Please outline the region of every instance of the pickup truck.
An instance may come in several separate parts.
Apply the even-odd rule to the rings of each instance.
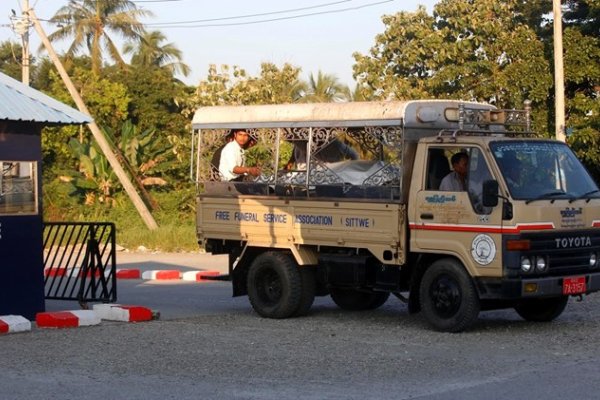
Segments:
[[[197,237],[200,247],[215,254],[228,254],[234,296],[248,295],[252,307],[261,317],[285,318],[307,314],[316,296],[329,295],[342,310],[368,310],[383,306],[391,293],[406,302],[410,313],[420,312],[434,330],[456,332],[470,328],[482,310],[512,308],[527,321],[552,321],[564,311],[570,297],[580,297],[600,290],[600,191],[591,176],[565,143],[532,134],[528,104],[524,110],[500,110],[488,104],[450,100],[405,101],[203,107],[196,111],[193,122],[192,176],[197,186]],[[245,149],[246,163],[261,166],[260,176],[225,182],[210,158],[234,129],[244,129],[253,139],[251,148]],[[458,174],[449,160],[459,152],[468,157],[461,190],[440,190],[441,181],[449,174]],[[324,157],[334,142],[352,148],[354,157]],[[292,162],[299,150],[304,162]]]

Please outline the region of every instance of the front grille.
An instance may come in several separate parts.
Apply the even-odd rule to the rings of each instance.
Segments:
[[[530,251],[524,252],[523,255],[540,255],[547,256],[549,269],[547,274],[553,276],[571,275],[581,273],[587,273],[595,270],[598,268],[591,268],[589,262],[591,253],[595,252],[597,256],[600,256],[600,233],[596,230],[587,230],[583,231],[573,231],[566,233],[559,233],[555,231],[542,233],[528,233],[522,235],[522,239],[528,239],[532,242]],[[557,239],[561,240],[557,245]]]
[[[587,251],[578,251],[574,252],[572,251],[566,252],[562,251],[548,254],[549,258],[549,274],[554,275],[562,275],[582,272],[587,272],[591,269],[589,263],[591,251],[589,248]]]

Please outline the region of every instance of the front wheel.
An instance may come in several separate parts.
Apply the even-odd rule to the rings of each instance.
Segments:
[[[296,264],[289,255],[279,252],[266,252],[258,256],[252,263],[248,271],[247,284],[249,300],[253,308],[259,315],[269,318],[286,318],[295,314],[298,310],[303,299],[302,292],[302,278]]]
[[[436,261],[424,272],[419,291],[422,311],[426,320],[435,330],[449,332],[459,332],[465,330],[474,323],[478,316],[480,309],[480,302],[472,280],[462,265],[454,259],[441,259]]]
[[[561,297],[541,299],[527,299],[522,301],[519,305],[515,306],[515,310],[521,317],[527,321],[538,322],[548,322],[553,320],[560,316],[565,309],[568,302],[568,296],[561,296]]]

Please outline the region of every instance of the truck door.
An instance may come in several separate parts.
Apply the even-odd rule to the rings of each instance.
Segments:
[[[481,273],[478,268],[497,269],[492,275],[501,276],[500,257],[502,211],[500,206],[492,208],[482,206],[482,185],[485,180],[493,179],[489,165],[481,148],[474,146],[460,147],[454,146],[430,145],[427,150],[426,170],[421,183],[421,188],[415,196],[414,213],[411,217],[411,246],[413,251],[419,251],[452,254],[458,257],[468,269],[472,269],[472,275],[490,275],[490,270]],[[446,175],[453,173],[450,161],[451,155],[464,151],[469,156],[467,171],[464,181],[466,191],[440,191],[440,183]]]

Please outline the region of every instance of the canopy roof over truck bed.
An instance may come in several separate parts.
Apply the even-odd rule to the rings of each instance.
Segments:
[[[449,123],[457,121],[448,120],[446,110],[451,109],[457,110],[460,104],[472,109],[494,110],[493,106],[480,103],[449,100],[417,100],[413,101],[348,102],[344,103],[324,103],[236,106],[224,106],[202,107],[197,110],[193,119],[193,129],[246,128],[313,126],[342,126],[397,125],[412,126],[420,128],[447,128]]]

